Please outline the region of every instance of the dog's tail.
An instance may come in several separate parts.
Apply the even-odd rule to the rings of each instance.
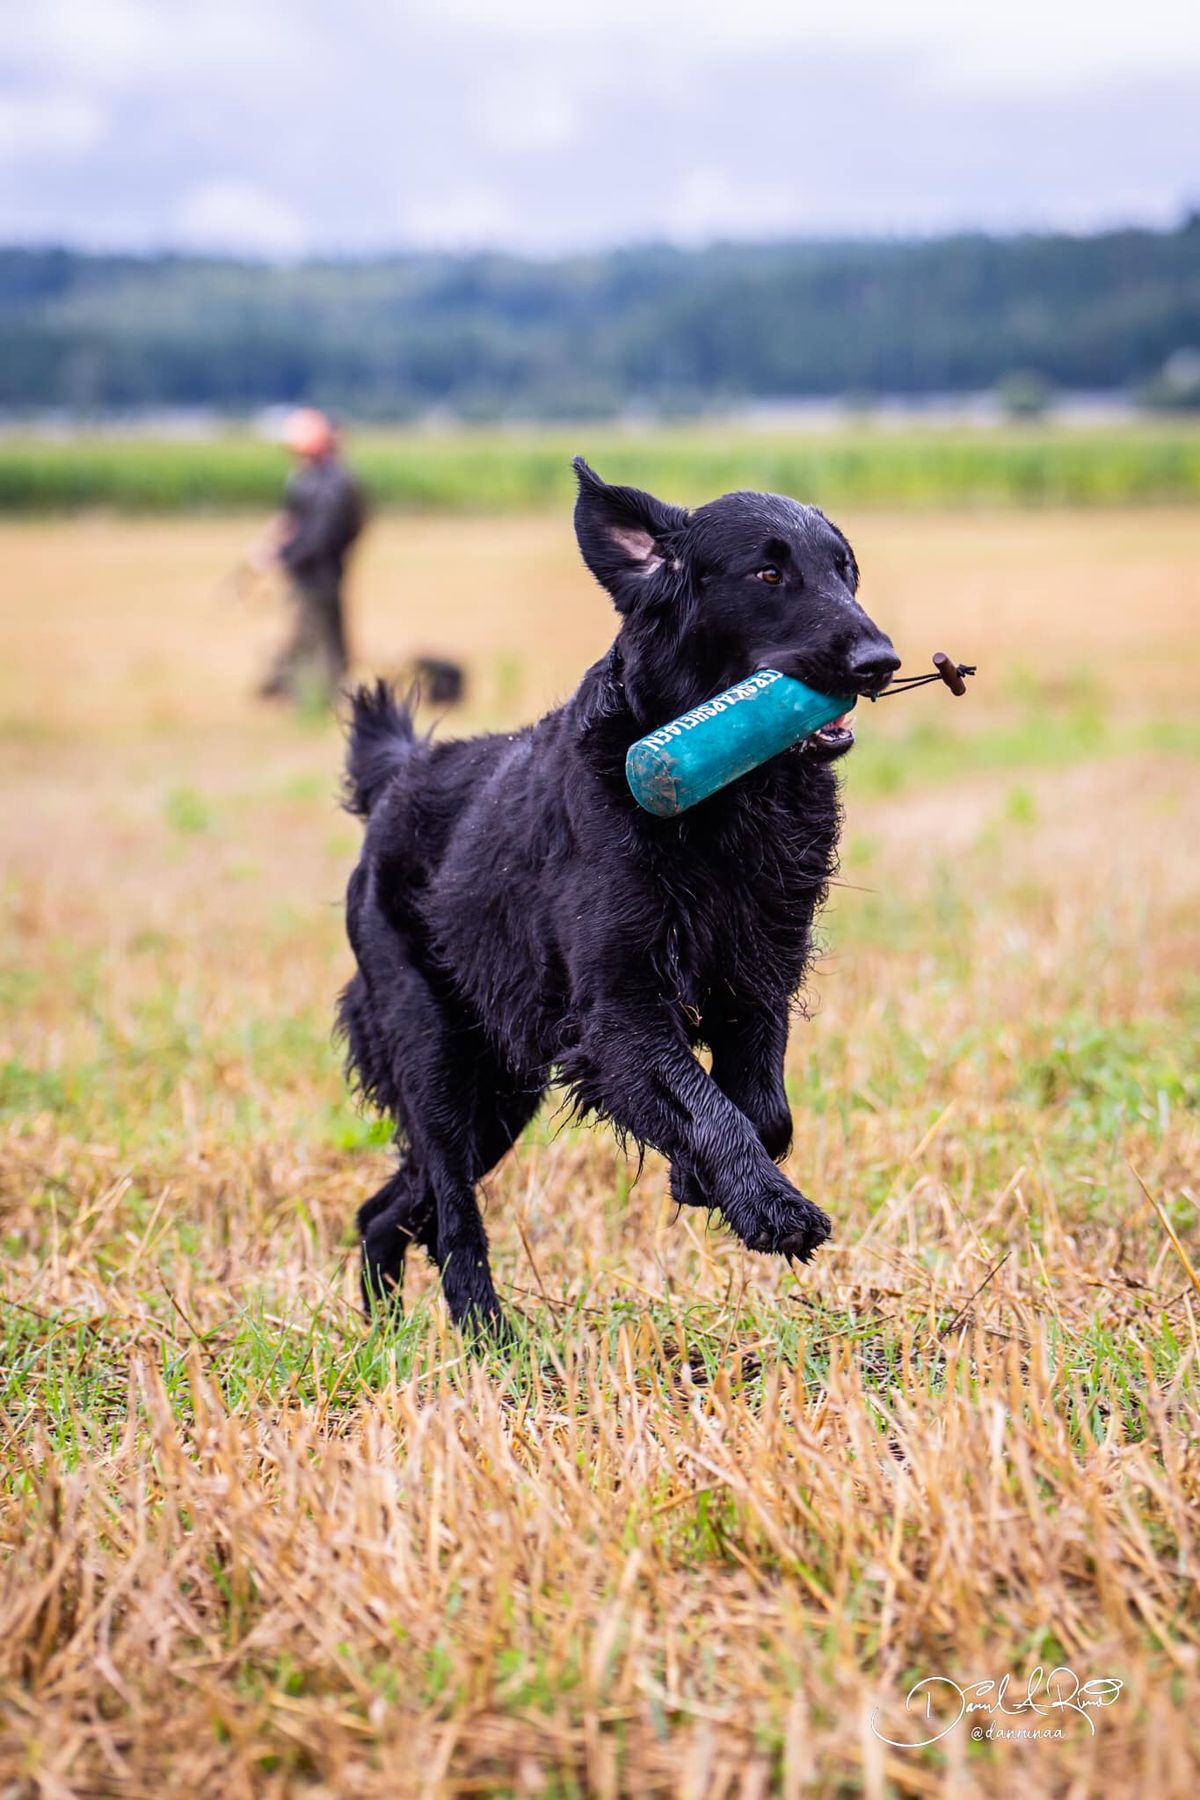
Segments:
[[[389,780],[407,761],[416,741],[410,702],[399,702],[388,684],[380,679],[374,686],[360,686],[352,696],[343,802],[347,810],[366,819]]]

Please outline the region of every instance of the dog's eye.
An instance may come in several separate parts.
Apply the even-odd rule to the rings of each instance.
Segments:
[[[756,578],[768,585],[777,585],[781,583],[783,578],[780,569],[773,565],[769,565],[764,568],[756,571]]]

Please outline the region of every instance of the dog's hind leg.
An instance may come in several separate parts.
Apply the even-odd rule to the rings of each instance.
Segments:
[[[537,1107],[545,1079],[521,1080],[500,1063],[475,1018],[434,961],[411,917],[401,908],[358,942],[361,988],[351,984],[343,1010],[358,1067],[364,1066],[354,1033],[364,1034],[363,1014],[369,997],[366,1086],[401,1128],[409,1146],[405,1164],[366,1206],[362,1216],[364,1301],[370,1306],[398,1285],[408,1242],[421,1241],[437,1262],[453,1321],[498,1328],[502,1316],[489,1269],[487,1241],[474,1184],[506,1151]]]
[[[438,1263],[448,1306],[455,1323],[481,1326],[493,1332],[503,1329],[503,1317],[492,1282],[487,1253],[487,1241],[475,1192],[476,1183],[502,1159],[535,1113],[544,1085],[516,1083],[487,1056],[482,1056],[463,1084],[474,1102],[452,1155],[435,1162],[434,1186],[437,1200],[436,1243],[432,1253]]]
[[[362,1244],[362,1293],[364,1309],[369,1315],[381,1304],[398,1308],[406,1252],[410,1244],[419,1243],[438,1264],[438,1207],[434,1187],[409,1154],[391,1177],[359,1210],[358,1223]],[[506,1086],[497,1078],[497,1088],[486,1105],[481,1105],[473,1122],[472,1186],[503,1158],[538,1107],[542,1088]]]
[[[436,1240],[436,1202],[431,1185],[408,1155],[398,1169],[360,1209],[357,1220],[362,1246],[361,1290],[364,1308],[369,1315],[378,1307],[398,1306],[407,1249],[412,1242],[420,1243],[434,1257]]]
[[[399,1170],[363,1234],[363,1297],[368,1310],[398,1286],[408,1242],[422,1240],[438,1264],[445,1296],[455,1323],[498,1328],[502,1316],[491,1278],[487,1241],[474,1188],[470,1117],[452,1115],[459,1073],[431,1058],[425,1039],[425,1058],[418,1076],[409,1062],[405,1081],[417,1081],[427,1089],[429,1105],[418,1101],[411,1107],[414,1168]]]
[[[490,1272],[487,1241],[475,1190],[476,1183],[507,1151],[537,1108],[545,1080],[519,1081],[497,1061],[455,999],[438,996],[422,972],[397,958],[392,971],[397,1023],[392,1072],[409,1143],[408,1161],[363,1211],[363,1288],[367,1306],[398,1285],[408,1242],[420,1241],[437,1262],[447,1303],[456,1324],[498,1329],[503,1319]]]

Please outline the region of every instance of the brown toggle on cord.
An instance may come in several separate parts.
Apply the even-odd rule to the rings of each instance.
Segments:
[[[939,651],[933,654],[934,671],[927,674],[904,676],[894,679],[882,694],[869,696],[873,700],[885,698],[934,682],[942,681],[954,695],[961,697],[966,691],[966,678],[976,675],[976,666],[956,663],[945,652]]]

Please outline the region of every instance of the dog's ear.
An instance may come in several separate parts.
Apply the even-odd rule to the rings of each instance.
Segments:
[[[683,508],[661,501],[638,489],[606,484],[579,455],[572,460],[579,484],[574,516],[576,535],[585,564],[613,599],[618,610],[625,614],[649,596],[664,594],[663,574],[678,575],[676,542],[689,516]]]

